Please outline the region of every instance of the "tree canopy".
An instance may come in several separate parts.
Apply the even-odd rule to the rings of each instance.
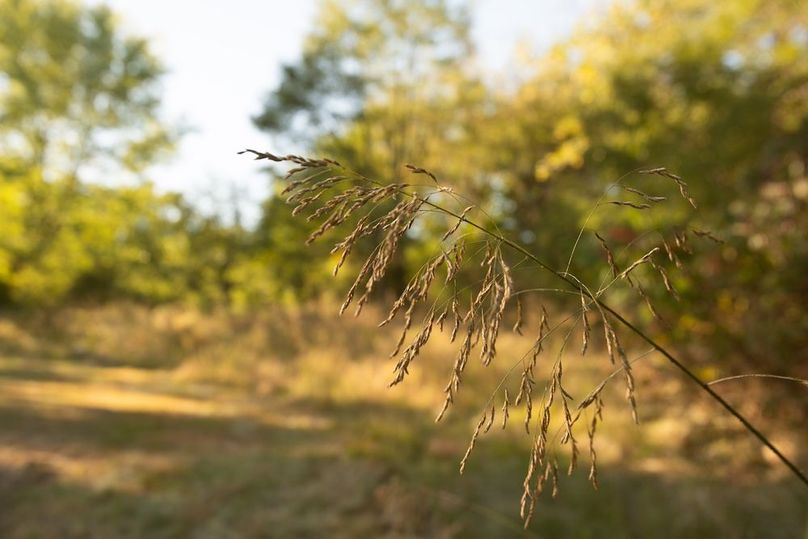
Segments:
[[[805,280],[800,277],[808,261],[800,232],[805,229],[808,78],[808,11],[803,3],[744,0],[717,3],[700,0],[617,2],[570,37],[528,62],[528,74],[517,88],[500,89],[475,66],[468,44],[469,18],[441,2],[416,2],[420,9],[400,10],[398,4],[368,1],[355,3],[326,2],[299,63],[284,67],[282,83],[270,95],[255,123],[273,133],[294,133],[301,140],[296,114],[304,110],[319,113],[350,103],[349,114],[335,114],[301,137],[308,148],[341,161],[381,181],[393,182],[403,174],[405,162],[426,167],[480,201],[501,226],[528,245],[542,246],[544,258],[563,268],[580,227],[585,233],[571,263],[585,273],[602,254],[591,230],[607,226],[607,240],[626,243],[645,234],[710,230],[725,243],[702,243],[691,254],[677,285],[693,309],[673,323],[676,331],[700,333],[756,362],[767,355],[767,350],[798,346],[808,329]],[[608,184],[637,169],[664,166],[684,178],[699,205],[698,212],[686,203],[653,218],[631,207],[587,214]],[[266,203],[262,233],[286,245],[286,212],[277,198]],[[422,247],[409,247],[410,273],[424,262]],[[643,185],[666,196],[676,187],[648,178]],[[785,320],[776,329],[760,323],[761,314]],[[297,260],[308,265],[318,254],[301,250]],[[309,280],[327,279],[326,273],[307,272]]]
[[[298,60],[280,67],[280,83],[271,89],[252,120],[278,143],[336,159],[383,183],[401,180],[409,163],[426,168],[482,206],[496,225],[561,269],[567,265],[594,280],[602,253],[592,230],[603,230],[606,242],[627,243],[650,234],[691,234],[695,247],[673,283],[689,306],[686,314],[669,321],[674,332],[697,333],[753,362],[768,356],[768,350],[802,346],[808,330],[805,241],[808,189],[808,8],[802,2],[751,0],[640,0],[616,2],[561,43],[525,61],[517,84],[501,86],[478,63],[471,37],[471,11],[451,1],[323,0]],[[163,69],[145,40],[122,33],[109,9],[58,0],[0,0],[0,299],[7,304],[47,304],[95,294],[157,302],[183,300],[212,305],[223,302],[243,306],[275,301],[305,301],[349,284],[331,279],[328,246],[304,246],[304,239],[318,224],[295,221],[277,191],[263,202],[260,223],[253,229],[202,214],[179,195],[160,193],[145,179],[148,166],[170,151],[179,134],[161,118],[159,86]],[[589,211],[610,183],[641,168],[666,167],[683,178],[700,208],[683,201],[660,215],[628,207]],[[401,287],[435,247],[432,231],[444,223],[437,216],[404,238],[404,261],[392,271],[388,291]],[[652,176],[637,179],[649,193],[671,197],[677,187]],[[724,243],[711,243],[691,230],[708,230]],[[667,296],[652,297],[664,311],[673,306]],[[360,255],[377,237],[355,247]]]

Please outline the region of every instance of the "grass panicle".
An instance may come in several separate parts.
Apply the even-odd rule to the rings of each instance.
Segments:
[[[557,453],[564,445],[569,455],[568,475],[575,471],[580,452],[577,436],[584,432],[588,440],[589,480],[598,488],[596,431],[603,419],[604,389],[612,380],[622,378],[627,404],[635,423],[639,421],[635,375],[617,328],[636,340],[647,344],[735,417],[808,487],[808,479],[768,438],[670,352],[606,302],[606,294],[623,284],[638,294],[658,320],[662,318],[652,303],[647,286],[657,285],[678,300],[668,265],[679,269],[693,249],[688,234],[718,243],[722,240],[703,230],[666,230],[658,244],[630,245],[615,253],[601,232],[592,231],[606,256],[601,286],[590,286],[569,271],[575,248],[564,271],[557,270],[520,244],[502,234],[487,213],[475,205],[459,204],[462,198],[440,183],[435,173],[414,165],[405,166],[412,174],[428,176],[428,184],[385,183],[365,177],[332,160],[245,150],[257,159],[292,165],[283,190],[297,215],[308,212],[308,219],[319,223],[306,242],[318,241],[338,227],[352,227],[333,247],[332,254],[340,253],[334,274],[346,266],[359,241],[376,239],[376,245],[359,265],[339,313],[353,305],[357,316],[388,273],[406,236],[417,240],[427,232],[413,225],[424,216],[444,218],[446,228],[439,241],[440,247],[406,284],[379,325],[383,327],[403,315],[402,332],[390,356],[396,358],[391,386],[402,383],[437,327],[442,332],[447,321],[450,341],[458,346],[436,422],[445,418],[460,390],[469,359],[477,347],[482,366],[490,366],[497,357],[497,341],[509,310],[516,310],[512,331],[520,336],[534,318],[536,339],[507,374],[520,373],[516,398],[511,402],[507,379],[502,380],[483,409],[459,466],[463,474],[480,436],[489,432],[496,418],[495,398],[502,389],[501,426],[505,429],[513,407],[524,407],[524,429],[533,437],[524,481],[520,513],[526,525],[533,516],[538,498],[549,482],[554,497],[560,491]],[[582,356],[592,347],[593,325],[602,325],[602,345],[614,369],[614,373],[578,401],[565,388],[566,344],[573,331],[580,327]],[[612,200],[594,204],[595,209],[617,205],[651,212],[668,201],[666,196],[647,194],[621,181],[617,184],[643,202]],[[559,283],[561,288],[519,289],[520,258]],[[575,298],[564,307],[570,314],[553,324],[541,295],[554,293],[561,298]],[[694,208],[698,207],[682,178],[662,167],[638,171],[672,180],[684,200]],[[554,362],[539,361],[550,340],[562,327],[566,333]],[[550,433],[553,418],[561,424],[558,439]],[[543,386],[538,384],[540,367],[550,371]],[[483,277],[477,281],[468,281],[468,275],[477,272]],[[420,328],[405,347],[411,327]],[[629,257],[633,251],[645,252],[639,258]],[[550,306],[564,305],[561,300],[549,301]]]

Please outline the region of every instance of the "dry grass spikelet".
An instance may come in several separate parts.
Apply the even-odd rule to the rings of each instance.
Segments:
[[[638,171],[641,174],[654,174],[672,179],[678,186],[681,196],[690,203],[693,208],[697,208],[696,202],[689,193],[687,183],[683,181],[681,177],[668,171],[664,166],[656,168]]]
[[[483,426],[486,422],[488,414],[484,413],[477,424],[466,451],[460,463],[459,471],[461,475],[464,473],[466,465],[471,454],[475,446],[477,438],[478,438],[483,428]]]
[[[594,234],[600,242],[601,246],[606,254],[607,256],[607,262],[610,269],[614,278],[617,278],[620,273],[618,266],[616,264],[614,256],[611,250],[603,237],[599,233],[595,232]]]
[[[581,316],[583,329],[582,330],[582,340],[581,355],[584,356],[588,350],[591,327],[587,315],[589,308],[586,301],[586,297],[581,292],[580,296],[581,302]]]
[[[501,427],[503,430],[506,428],[509,417],[509,413],[510,403],[508,390],[507,387],[504,391],[504,395],[503,404],[501,409],[503,417]]]

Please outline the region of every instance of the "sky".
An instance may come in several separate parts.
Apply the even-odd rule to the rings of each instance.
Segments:
[[[247,147],[286,153],[285,148],[269,148],[269,137],[253,127],[250,118],[259,111],[265,94],[279,81],[280,64],[293,62],[299,57],[306,32],[310,29],[317,5],[317,0],[88,0],[89,4],[106,4],[114,10],[125,33],[148,38],[154,52],[168,70],[163,82],[163,118],[188,129],[172,159],[149,169],[148,176],[160,189],[183,192],[203,210],[215,211],[227,206],[233,193],[238,193],[247,221],[254,220],[258,214],[258,205],[268,192],[268,182],[258,163],[237,155],[237,151]],[[532,50],[540,51],[563,37],[607,0],[472,0],[473,34],[482,64],[487,72],[505,74],[512,66],[516,44],[528,44]]]

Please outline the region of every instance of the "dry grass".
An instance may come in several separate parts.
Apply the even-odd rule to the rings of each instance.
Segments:
[[[795,537],[806,524],[805,500],[775,465],[767,461],[731,422],[716,421],[709,409],[697,403],[682,406],[680,385],[670,382],[662,365],[652,362],[636,376],[643,391],[645,429],[632,429],[629,410],[615,406],[608,422],[598,426],[599,495],[578,474],[559,483],[566,496],[541,502],[534,516],[539,532],[522,532],[518,512],[523,458],[532,450],[524,432],[525,409],[511,404],[507,426],[478,439],[463,476],[456,473],[470,431],[480,422],[480,405],[505,373],[505,365],[469,363],[461,392],[441,426],[430,420],[441,405],[452,345],[447,334],[436,333],[404,387],[388,389],[391,367],[384,351],[403,326],[376,329],[374,308],[358,319],[334,320],[335,306],[320,305],[250,316],[125,306],[68,309],[45,320],[5,317],[0,323],[0,422],[0,525],[6,538],[61,537],[415,537],[652,536]],[[606,356],[596,353],[564,391],[582,396],[612,371]],[[502,334],[497,353],[510,358],[532,344],[536,335]],[[550,438],[564,436],[564,416],[551,418]],[[608,385],[602,394],[606,403],[620,399]],[[559,476],[569,464],[567,456],[558,453]],[[559,343],[548,344],[541,354],[557,355]],[[799,438],[784,435],[778,442],[796,444]],[[538,385],[551,381],[537,372]]]

